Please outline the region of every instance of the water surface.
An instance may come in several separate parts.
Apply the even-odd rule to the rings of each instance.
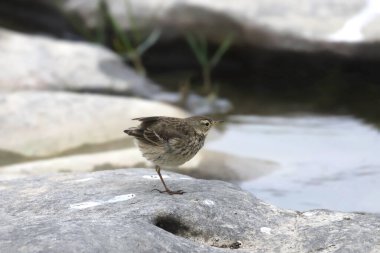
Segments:
[[[224,133],[221,138],[208,142],[207,147],[214,150],[221,151],[243,156],[270,160],[279,163],[282,168],[264,177],[251,181],[242,182],[241,186],[258,197],[272,204],[285,208],[304,210],[323,208],[345,211],[355,211],[380,212],[380,132],[375,128],[353,117],[331,116],[300,115],[288,117],[242,116],[232,116],[226,124]]]

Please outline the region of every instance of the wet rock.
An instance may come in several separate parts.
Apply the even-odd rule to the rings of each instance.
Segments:
[[[121,168],[137,168],[135,167],[154,168],[152,164],[142,157],[141,152],[136,148],[127,148],[129,149],[106,151],[108,152],[99,152],[87,154],[80,154],[41,160],[14,164],[0,167],[0,179],[5,180],[26,177],[33,175],[37,175],[48,174],[56,172],[67,173],[88,172],[114,169]],[[162,168],[165,170],[175,171],[198,178],[207,179],[217,179],[236,182],[257,178],[270,173],[278,168],[277,164],[267,161],[246,158],[209,150],[202,150],[198,155],[188,162],[178,168]]]
[[[66,152],[77,153],[80,148],[89,150],[93,146],[100,145],[99,149],[104,150],[108,148],[102,144],[116,141],[120,147],[132,146],[132,140],[125,139],[124,129],[136,125],[136,121],[131,119],[143,115],[163,115],[181,117],[189,115],[179,108],[159,102],[154,102],[136,98],[86,94],[79,94],[67,92],[41,92],[24,92],[0,93],[0,123],[1,127],[0,136],[0,154],[2,154],[1,164],[13,163],[12,159],[32,159],[57,155]],[[12,160],[6,162],[7,157]]]
[[[130,169],[89,173],[85,174],[55,175],[0,182],[0,248],[2,252],[99,252],[227,252],[238,247],[240,252],[378,252],[380,237],[380,216],[369,214],[343,213],[324,210],[315,210],[302,213],[294,211],[281,209],[263,202],[231,184],[219,181],[198,180],[178,174],[165,172],[166,181],[172,189],[184,189],[185,194],[171,196],[152,190],[163,186],[150,170]]]
[[[107,49],[90,43],[67,41],[41,36],[23,34],[0,28],[0,78],[0,90],[7,91],[31,89],[29,90],[51,90],[92,91],[96,92],[119,93],[125,93],[148,97],[152,94],[159,92],[160,88],[145,78],[137,74],[123,63],[119,56]]]

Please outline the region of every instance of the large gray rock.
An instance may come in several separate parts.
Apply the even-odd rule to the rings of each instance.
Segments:
[[[140,117],[144,115],[164,115],[178,117],[184,117],[188,115],[185,111],[173,106],[159,102],[154,102],[136,98],[126,97],[127,98],[101,95],[81,94],[66,92],[22,92],[0,93],[0,123],[1,127],[0,136],[0,164],[7,164],[17,161],[57,155],[64,152],[75,151],[80,148],[84,149],[113,142],[118,143],[118,148],[132,146],[132,141],[125,138],[123,130],[138,123],[131,118]],[[100,150],[116,148],[112,147],[102,146]]]
[[[198,180],[177,174],[164,172],[167,182],[172,189],[184,189],[185,194],[171,196],[152,190],[163,187],[152,170],[118,170],[85,174],[55,175],[44,177],[33,177],[26,179],[0,182],[0,252],[7,252],[147,252],[226,252],[238,247],[241,252],[345,252],[380,252],[380,217],[372,214],[344,213],[321,210],[302,212],[280,209],[259,200],[231,184],[219,181]]]
[[[29,89],[89,91],[94,91],[98,92],[103,91],[110,93],[125,93],[148,97],[160,91],[160,88],[145,78],[137,74],[125,65],[119,56],[107,49],[90,43],[67,41],[41,36],[23,34],[0,28],[0,90],[22,90]]]
[[[180,36],[187,31],[194,31],[205,34],[209,38],[220,41],[229,33],[235,34],[236,43],[262,46],[274,48],[308,51],[327,49],[340,53],[349,54],[362,53],[362,51],[356,53],[356,45],[336,46],[335,41],[352,41],[351,35],[359,33],[360,38],[356,38],[354,42],[367,42],[380,41],[380,34],[378,29],[373,29],[373,21],[380,9],[376,4],[370,5],[370,1],[362,0],[341,0],[325,1],[315,0],[303,1],[301,5],[298,0],[269,0],[253,1],[239,0],[235,1],[223,0],[204,1],[200,0],[168,0],[164,2],[152,0],[129,0],[129,12],[125,0],[105,0],[109,5],[109,9],[120,25],[126,29],[130,29],[131,22],[128,15],[133,14],[138,26],[145,28],[163,28],[164,33],[167,37]],[[88,26],[95,27],[99,21],[97,11],[99,1],[81,0],[66,0],[61,2],[63,11],[76,13],[83,17]]]
[[[61,90],[87,92],[134,95],[155,100],[177,104],[181,102],[181,94],[165,91],[145,77],[139,75],[127,66],[118,55],[103,47],[88,43],[67,41],[40,36],[22,34],[0,28],[0,91],[37,90]],[[212,100],[190,93],[188,98],[182,106],[195,114],[224,113],[231,110],[232,106],[230,102],[220,98]]]

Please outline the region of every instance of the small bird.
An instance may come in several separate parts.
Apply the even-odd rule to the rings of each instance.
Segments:
[[[173,191],[168,188],[160,172],[162,166],[167,166],[169,167],[178,166],[192,159],[203,146],[206,137],[211,127],[222,121],[217,121],[205,116],[196,116],[185,118],[179,118],[159,116],[153,117],[144,117],[132,119],[141,122],[139,126],[130,128],[123,131],[127,134],[136,138],[140,150],[145,158],[155,164],[156,171],[165,189],[164,191],[158,190],[161,194],[165,192],[171,195],[176,194],[184,194],[183,190]]]

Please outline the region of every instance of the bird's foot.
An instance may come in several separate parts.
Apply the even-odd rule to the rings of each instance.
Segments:
[[[156,189],[151,190],[153,191],[155,190],[161,193],[168,193],[170,195],[174,195],[176,194],[181,195],[185,193],[186,192],[182,190],[174,191],[168,189],[162,190]]]

